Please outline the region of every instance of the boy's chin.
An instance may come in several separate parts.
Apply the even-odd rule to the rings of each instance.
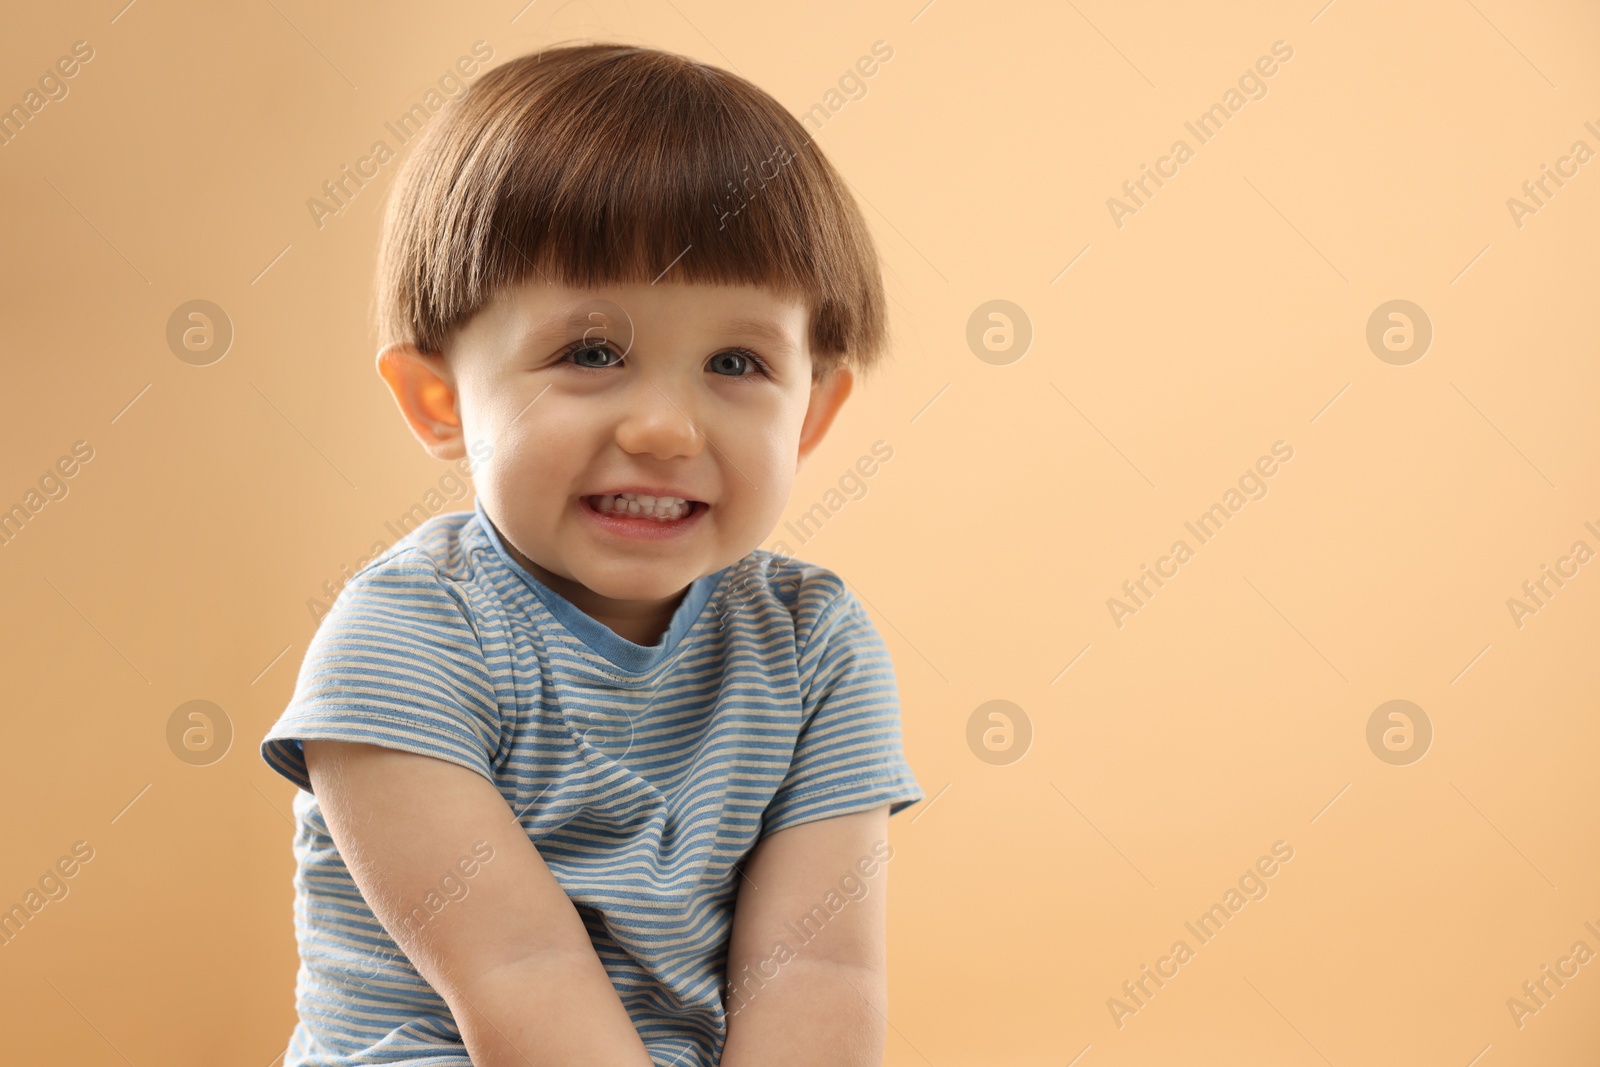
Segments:
[[[626,601],[652,601],[661,600],[680,594],[696,579],[716,568],[702,571],[687,562],[641,562],[635,565],[598,567],[598,573],[579,574],[579,581],[592,592],[608,599]]]

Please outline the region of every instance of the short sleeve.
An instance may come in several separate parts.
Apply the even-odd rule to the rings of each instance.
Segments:
[[[897,686],[892,664],[883,640],[855,596],[846,589],[823,612],[801,655],[802,724],[790,769],[764,812],[762,836],[804,822],[871,809],[887,802],[891,816],[925,798],[903,753]]]
[[[314,636],[303,660],[291,702],[260,743],[261,758],[273,769],[306,791],[311,791],[301,742],[308,739],[355,741],[435,757],[469,768],[494,782],[493,759],[500,745],[501,727],[498,705],[482,648],[459,588],[443,579],[429,562],[401,554],[358,573],[342,590]]]

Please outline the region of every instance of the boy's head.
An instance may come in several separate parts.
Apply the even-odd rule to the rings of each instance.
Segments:
[[[524,562],[611,601],[659,601],[757,547],[778,522],[800,462],[820,441],[852,387],[853,371],[872,368],[886,344],[884,299],[875,249],[847,187],[797,121],[771,97],[741,78],[678,55],[613,43],[556,48],[514,59],[487,73],[434,118],[401,168],[388,205],[378,274],[379,369],[420,441],[438,459],[458,459],[481,440],[493,450],[475,478],[483,509]],[[601,497],[650,490],[692,502],[654,518],[618,518],[630,505]]]

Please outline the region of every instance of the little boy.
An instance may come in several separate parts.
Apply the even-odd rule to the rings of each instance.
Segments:
[[[551,49],[494,68],[436,116],[395,177],[379,261],[380,372],[417,439],[438,460],[478,457],[474,511],[436,515],[355,574],[319,626],[288,707],[260,745],[265,762],[296,784],[297,1025],[283,1067],[370,1065],[712,1067],[879,1064],[884,1046],[887,817],[925,798],[903,754],[894,673],[885,645],[854,594],[829,570],[756,547],[778,523],[798,468],[885,344],[884,300],[873,243],[842,179],[778,102],[742,79],[668,52],[603,43]]]

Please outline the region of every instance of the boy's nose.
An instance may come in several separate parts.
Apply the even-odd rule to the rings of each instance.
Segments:
[[[631,454],[649,455],[662,459],[697,456],[704,447],[704,435],[681,400],[671,397],[653,382],[646,381],[628,398],[628,407],[617,427],[616,438],[620,447]]]

